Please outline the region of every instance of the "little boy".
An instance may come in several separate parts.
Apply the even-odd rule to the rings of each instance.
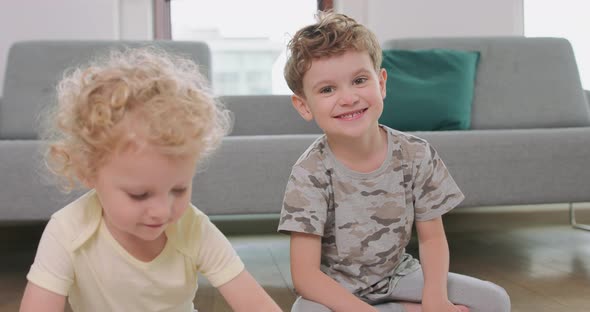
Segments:
[[[293,167],[285,193],[279,231],[291,235],[291,261],[292,279],[299,296],[291,311],[494,311],[510,311],[510,300],[505,290],[494,284],[474,278],[448,272],[449,252],[441,217],[461,202],[464,196],[450,175],[434,148],[423,139],[377,124],[383,109],[387,72],[381,68],[381,48],[374,34],[361,24],[342,14],[326,13],[318,15],[318,23],[303,28],[296,33],[289,44],[290,53],[284,75],[293,94],[291,103],[306,121],[314,120],[325,133],[306,150]],[[421,264],[405,252],[414,222],[418,233]]]

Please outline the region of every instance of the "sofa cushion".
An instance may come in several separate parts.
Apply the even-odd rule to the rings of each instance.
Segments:
[[[413,38],[388,40],[383,43],[383,49],[397,49],[418,50],[438,48],[481,52],[481,57],[478,66],[472,110],[471,129],[511,129],[571,127],[590,126],[590,117],[584,96],[573,51],[569,42],[562,38],[489,37],[457,37],[455,38]]]
[[[224,104],[226,108],[232,112],[234,120],[233,128],[230,135],[234,136],[255,135],[277,135],[300,134],[321,134],[322,130],[317,126],[315,122],[308,122],[301,117],[294,108],[289,95],[229,95],[220,97],[220,101]]]
[[[459,51],[443,49],[432,49],[428,50],[383,50],[383,67],[388,71],[387,86],[387,95],[384,101],[384,110],[380,119],[381,123],[393,128],[404,131],[461,130],[469,129],[470,123],[474,83],[479,56],[478,52]]]
[[[88,62],[93,58],[105,53],[112,48],[121,49],[125,47],[135,47],[149,45],[156,45],[163,49],[191,58],[201,66],[203,74],[210,80],[210,52],[206,43],[198,42],[166,41],[73,41],[26,41],[14,43],[10,48],[7,61],[2,104],[0,108],[0,138],[7,139],[32,139],[37,138],[36,125],[37,118],[44,106],[55,104],[55,87],[66,69]]]
[[[463,207],[584,202],[590,201],[590,187],[587,182],[590,178],[587,162],[590,157],[590,149],[581,147],[590,145],[590,127],[572,127],[570,128],[478,130],[460,131],[414,132],[413,134],[427,140],[437,151],[457,184],[465,195],[465,200],[458,206]]]

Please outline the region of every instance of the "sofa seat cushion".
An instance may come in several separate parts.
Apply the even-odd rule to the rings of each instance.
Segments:
[[[470,128],[472,102],[474,91],[474,84],[479,56],[479,52],[462,51],[443,49],[432,49],[428,50],[384,50],[382,67],[386,69],[388,74],[387,83],[387,95],[384,101],[384,110],[379,122],[397,130],[407,131],[462,130]]]

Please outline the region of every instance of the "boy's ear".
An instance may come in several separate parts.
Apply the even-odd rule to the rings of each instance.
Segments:
[[[291,97],[292,103],[294,107],[302,117],[303,118],[307,121],[311,121],[313,118],[313,116],[305,98],[302,97],[295,94],[294,93]]]
[[[383,68],[381,68],[379,74],[379,84],[381,93],[383,100],[386,96],[386,91],[387,71]]]

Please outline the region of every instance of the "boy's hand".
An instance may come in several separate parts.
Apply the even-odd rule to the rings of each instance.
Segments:
[[[425,312],[469,312],[468,308],[462,305],[455,305],[447,299],[441,300],[430,300],[422,302],[422,311]]]

